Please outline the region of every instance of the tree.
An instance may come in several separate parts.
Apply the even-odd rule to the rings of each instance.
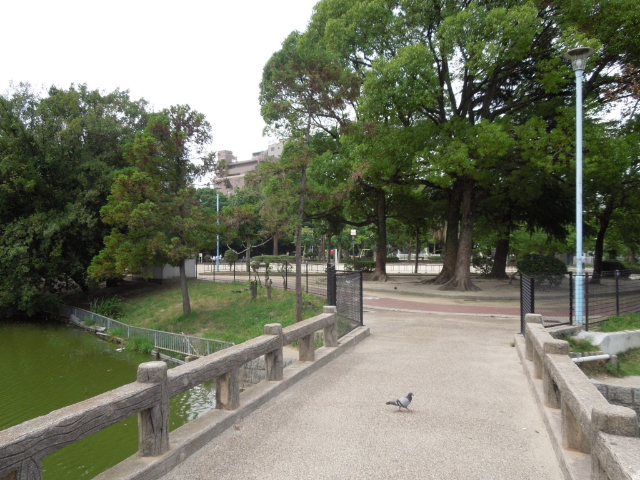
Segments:
[[[307,167],[318,152],[313,149],[311,141],[312,129],[332,134],[336,127],[345,117],[345,110],[349,101],[357,92],[355,79],[344,70],[327,51],[308,41],[295,31],[285,41],[281,50],[275,53],[264,68],[260,98],[262,115],[265,121],[272,129],[282,132],[281,136],[289,138],[287,146],[280,160],[281,166],[287,170],[288,174],[299,178],[296,230],[296,321],[302,321],[302,228],[305,215],[304,211],[307,179]]]
[[[193,181],[211,171],[213,164],[213,155],[206,149],[211,140],[210,126],[203,115],[190,109],[186,104],[169,108],[151,116],[145,130],[137,135],[126,151],[126,157],[131,166],[120,171],[117,176],[107,203],[101,212],[104,222],[114,227],[105,240],[105,248],[94,259],[89,271],[92,276],[97,279],[128,273],[141,273],[145,267],[167,263],[179,267],[184,314],[189,314],[191,310],[185,268],[185,260],[195,255],[203,248],[211,246],[216,233],[215,215],[206,215],[201,203],[197,200]]]
[[[0,221],[3,225],[0,236],[0,310],[9,314],[19,312],[31,315],[45,311],[53,311],[63,291],[73,288],[88,289],[87,267],[103,245],[103,237],[109,230],[100,219],[100,209],[105,203],[113,181],[115,171],[125,166],[124,147],[145,124],[148,117],[145,100],[132,101],[126,91],[102,92],[81,85],[63,89],[52,87],[43,95],[35,93],[29,85],[21,84],[0,98]]]

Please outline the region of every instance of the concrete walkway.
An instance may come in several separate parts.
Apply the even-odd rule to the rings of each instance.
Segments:
[[[563,479],[561,472],[513,345],[513,336],[519,329],[519,319],[493,316],[444,315],[373,309],[369,305],[363,319],[372,332],[370,337],[311,376],[301,381],[218,437],[165,476],[164,480],[193,479],[396,479]],[[414,392],[413,413],[401,412],[384,402]],[[403,300],[395,291],[375,293],[381,298]],[[424,299],[405,296],[405,300],[425,304]],[[456,299],[439,300],[441,305],[454,304]]]

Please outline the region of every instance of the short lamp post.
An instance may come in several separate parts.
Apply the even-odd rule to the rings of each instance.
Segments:
[[[575,298],[576,306],[575,310],[576,320],[580,326],[584,323],[583,313],[584,309],[584,283],[583,260],[583,211],[582,186],[583,188],[582,175],[583,166],[582,123],[583,112],[582,105],[582,87],[583,73],[588,59],[595,51],[589,47],[578,47],[568,51],[564,54],[564,58],[570,60],[576,77],[576,263]]]
[[[356,229],[351,229],[350,234],[351,232],[352,240],[352,255],[355,262],[355,243],[356,233]]]

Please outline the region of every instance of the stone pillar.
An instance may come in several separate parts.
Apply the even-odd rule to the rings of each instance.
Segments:
[[[239,407],[239,369],[234,369],[216,378],[216,409],[233,410]]]
[[[614,435],[630,437],[638,437],[638,417],[634,411],[626,407],[612,405],[608,405],[604,407],[594,407],[592,411],[591,420],[591,437],[592,453],[591,457],[592,471],[591,480],[610,480],[604,469],[598,456],[595,447],[599,433],[602,432]]]
[[[161,397],[159,402],[149,409],[143,411],[138,414],[139,446],[139,452],[141,456],[159,456],[169,450],[169,397],[167,385],[167,364],[161,361],[142,363],[138,368],[137,375],[137,381],[141,383],[150,383],[159,384],[161,388]]]
[[[323,306],[323,313],[332,313],[333,315],[334,322],[330,325],[324,328],[324,347],[338,347],[338,336],[337,313],[337,307],[333,306]]]
[[[311,334],[301,338],[299,341],[299,361],[307,361],[311,362],[315,361],[315,332]]]
[[[284,366],[283,355],[282,336],[283,338],[282,328],[281,324],[274,323],[276,324],[266,324],[264,327],[264,335],[277,335],[280,339],[280,344],[279,348],[266,354],[265,353],[266,381],[281,381],[283,378],[283,370]]]

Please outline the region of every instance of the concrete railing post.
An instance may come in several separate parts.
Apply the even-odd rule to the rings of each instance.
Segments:
[[[594,407],[592,411],[591,420],[591,438],[592,452],[591,459],[592,469],[591,480],[611,480],[605,470],[605,465],[602,464],[596,448],[597,439],[600,432],[621,436],[630,437],[638,437],[638,418],[636,412],[626,407],[609,405],[604,408]]]
[[[239,407],[239,369],[234,369],[216,378],[216,409],[233,410]]]
[[[281,381],[283,378],[283,370],[284,366],[282,341],[283,335],[282,325],[277,323],[273,324],[266,324],[264,327],[264,335],[277,335],[280,339],[280,344],[279,348],[266,354],[265,355],[266,381]]]
[[[152,407],[139,413],[138,418],[139,444],[139,452],[141,456],[159,456],[169,450],[169,397],[167,379],[167,364],[161,361],[149,362],[139,365],[137,373],[137,381],[140,383],[148,383],[159,384],[161,388],[161,397],[159,402]]]
[[[561,407],[561,404],[556,383],[549,372],[549,370],[545,365],[545,359],[547,355],[569,355],[570,351],[570,346],[568,342],[560,340],[552,340],[550,341],[546,341],[543,345],[542,378],[544,399],[544,404],[549,407],[557,409]]]
[[[311,362],[315,361],[315,332],[312,333],[303,337],[299,341],[299,361],[307,361]]]
[[[334,322],[330,325],[324,328],[324,347],[338,347],[338,336],[337,313],[337,307],[333,306],[324,306],[323,313],[329,313],[333,314],[334,318]]]
[[[525,335],[525,358],[530,361],[533,361],[533,348],[532,339],[530,335]],[[542,325],[542,315],[538,314],[525,314],[525,324],[539,324]],[[526,325],[525,326],[525,334],[526,332]]]

